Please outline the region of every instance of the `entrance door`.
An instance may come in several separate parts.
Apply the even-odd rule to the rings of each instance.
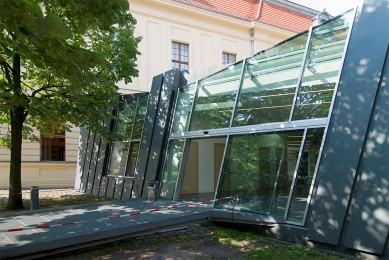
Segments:
[[[187,162],[185,172],[184,178],[181,191],[181,194],[191,194],[198,193],[198,184],[199,180],[198,165],[198,142],[194,141],[192,141],[190,145],[190,148]]]
[[[214,197],[224,152],[226,137],[222,137],[206,138],[191,140],[185,168],[179,199],[184,200],[190,200],[199,201],[207,199],[211,199]]]
[[[221,166],[224,152],[225,146],[225,144],[217,143],[215,143],[214,146],[214,190],[216,190],[216,186],[217,184]]]

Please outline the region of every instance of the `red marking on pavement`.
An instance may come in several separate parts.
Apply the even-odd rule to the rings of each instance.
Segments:
[[[149,212],[155,212],[161,210],[159,209],[151,209],[153,210],[149,210]]]
[[[42,228],[48,228],[51,226],[49,225],[37,225],[36,227],[37,229]]]
[[[202,201],[202,204],[205,204],[210,202],[209,198],[208,200],[206,200]]]
[[[75,224],[75,222],[66,222],[68,223],[63,223],[62,226],[67,226],[68,225]]]
[[[9,232],[22,231],[24,229],[22,228],[16,228],[12,229],[8,229],[8,233]]]
[[[109,219],[113,219],[120,218],[120,216],[118,215],[113,215],[115,216],[110,216]]]
[[[140,215],[140,212],[133,212],[135,213],[131,213],[130,216]]]
[[[187,206],[195,205],[192,203],[188,203],[188,204],[185,205]]]

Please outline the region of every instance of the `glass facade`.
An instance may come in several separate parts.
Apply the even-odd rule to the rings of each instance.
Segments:
[[[184,146],[185,140],[183,139],[172,139],[169,143],[165,166],[163,171],[161,185],[160,198],[172,200],[173,198],[180,169],[181,161],[183,153]]]
[[[114,132],[118,135],[120,139],[113,141],[110,145],[109,153],[110,153],[106,174],[108,175],[132,177],[134,175],[137,156],[139,148],[139,143],[141,136],[147,107],[148,95],[145,95],[137,99],[129,101],[124,101],[116,112],[117,118],[114,123]]]
[[[189,156],[183,153],[185,138],[207,138],[206,130],[217,129],[211,137],[228,136],[227,145],[223,159],[215,198],[234,196],[236,200],[236,209],[253,213],[277,216],[292,224],[303,225],[309,202],[312,184],[316,173],[333,99],[335,93],[353,18],[353,11],[345,14],[293,37],[271,48],[243,61],[233,64],[219,72],[181,89],[178,91],[168,150],[165,159],[161,182],[160,198],[173,199],[180,172],[184,174],[184,170],[180,171],[181,159]],[[229,201],[218,201],[214,206],[221,209],[230,208]]]
[[[220,72],[205,79],[199,81],[190,126],[188,131],[193,131],[206,129],[229,128],[236,97],[237,90],[240,80],[240,76],[242,72],[242,62],[239,63],[232,65]]]

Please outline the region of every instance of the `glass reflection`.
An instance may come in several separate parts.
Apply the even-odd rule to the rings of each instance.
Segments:
[[[239,126],[261,124],[275,122],[284,122],[289,120],[290,113],[292,106],[305,49],[307,43],[308,33],[304,33],[268,50],[259,53],[248,60],[245,67],[244,78],[239,95],[233,126]]]
[[[237,202],[236,206],[241,210],[265,214],[271,213],[277,215],[284,215],[287,201],[296,165],[298,152],[301,146],[302,139],[304,132],[303,130],[293,131],[265,133],[232,136],[229,141],[227,151],[222,170],[221,185],[219,185],[218,198],[228,196],[235,196]],[[229,207],[229,202],[220,201],[217,205],[219,207]]]
[[[123,175],[126,168],[128,153],[128,149],[129,141],[131,137],[133,128],[135,111],[136,107],[136,100],[126,103],[123,109],[119,113],[117,117],[117,122],[115,132],[118,136],[119,140],[115,141],[111,144],[111,153],[109,165],[108,170],[108,175]]]
[[[319,129],[309,129],[307,135],[301,160],[298,171],[297,177],[295,182],[287,220],[295,222],[302,223],[304,216],[310,189],[312,182],[322,141],[324,132],[324,127]]]
[[[135,120],[134,132],[132,138],[134,140],[140,140],[141,138],[143,127],[147,109],[148,97],[148,95],[142,96],[144,97],[139,98],[138,103],[136,115]]]
[[[126,176],[131,177],[133,177],[135,173],[135,170],[136,162],[138,154],[140,142],[138,141],[135,141],[131,142],[129,153],[129,157],[126,170]]]
[[[235,100],[242,68],[242,62],[230,66],[224,70],[216,74],[204,79],[199,82],[198,92],[196,96],[194,108],[189,130],[190,131],[202,130],[207,129],[226,128],[230,126],[230,123]]]
[[[169,143],[168,151],[165,163],[161,185],[160,198],[172,200],[175,190],[177,180],[179,173],[181,162],[184,145],[184,139],[172,139]]]
[[[172,133],[183,132],[187,131],[188,119],[189,121],[192,105],[193,100],[195,93],[195,89],[196,85],[194,84],[190,84],[190,85],[184,88],[179,89],[179,92],[177,102],[172,129]]]
[[[309,50],[294,110],[293,120],[298,120],[327,117],[330,108],[335,86],[338,79],[338,75],[349,29],[352,22],[352,11],[330,22],[323,24],[312,31]]]

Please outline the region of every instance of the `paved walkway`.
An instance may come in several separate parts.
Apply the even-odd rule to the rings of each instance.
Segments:
[[[176,202],[159,200],[154,202],[143,200],[122,200],[101,203],[62,208],[20,212],[15,216],[0,218],[0,259],[16,257],[79,244],[126,235],[137,235],[147,232],[152,232],[159,229],[181,225],[209,218],[212,209],[211,204],[202,205],[178,204]]]

